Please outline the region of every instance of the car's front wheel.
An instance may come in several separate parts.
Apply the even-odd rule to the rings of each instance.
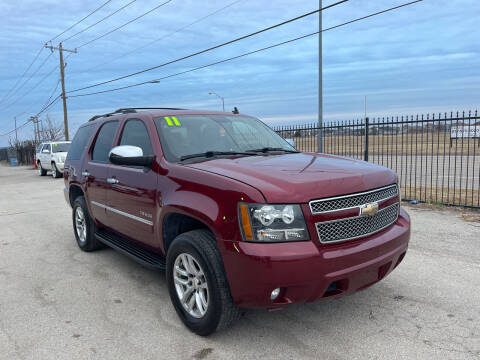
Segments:
[[[215,238],[212,233],[206,230],[194,230],[180,235],[172,242],[167,255],[167,281],[171,299],[177,313],[186,326],[198,335],[206,336],[218,330],[224,329],[240,317],[241,313],[239,308],[235,306],[229,288],[222,260],[218,250]]]

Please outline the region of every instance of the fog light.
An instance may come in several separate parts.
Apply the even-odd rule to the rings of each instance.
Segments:
[[[280,288],[278,288],[274,289],[271,293],[271,299],[272,301],[276,299],[279,296],[280,292]]]

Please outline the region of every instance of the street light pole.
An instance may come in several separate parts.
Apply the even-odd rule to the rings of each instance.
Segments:
[[[318,68],[319,66],[318,74],[319,72],[318,83],[318,129],[319,127],[318,136],[318,152],[323,152],[323,78],[322,74],[323,70],[322,57],[323,57],[322,40],[322,16],[323,12],[321,11],[322,7],[322,0],[319,0],[319,7],[320,11],[319,12],[319,63]]]
[[[219,98],[220,98],[222,102],[222,107],[224,113],[225,111],[224,98],[217,94],[218,93],[213,92],[209,92],[209,95],[215,95]]]

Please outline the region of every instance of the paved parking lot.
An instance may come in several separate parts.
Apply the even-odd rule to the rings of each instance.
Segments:
[[[407,207],[414,223],[411,244],[403,263],[387,278],[369,289],[345,298],[294,306],[278,312],[250,311],[233,328],[206,338],[199,337],[189,332],[178,319],[170,302],[164,275],[146,269],[122,255],[108,249],[89,254],[79,251],[75,243],[71,222],[71,211],[64,201],[62,192],[63,180],[40,177],[31,169],[0,166],[0,359],[270,359],[480,359],[480,222],[465,221],[458,211]]]

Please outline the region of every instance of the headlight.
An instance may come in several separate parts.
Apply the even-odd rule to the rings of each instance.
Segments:
[[[249,204],[241,203],[239,206],[239,216],[242,233],[245,241],[266,242],[303,241],[309,240],[309,235],[300,205],[283,205],[261,204]]]

